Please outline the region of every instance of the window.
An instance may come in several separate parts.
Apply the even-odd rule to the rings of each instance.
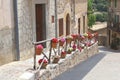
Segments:
[[[115,0],[115,9],[117,6],[117,0]]]
[[[119,21],[119,15],[115,15],[114,20],[115,23],[118,23]]]
[[[83,16],[83,33],[85,33],[85,16]]]
[[[62,36],[63,34],[63,30],[64,32],[63,27],[63,18],[62,18],[60,19],[59,20],[59,36]]]

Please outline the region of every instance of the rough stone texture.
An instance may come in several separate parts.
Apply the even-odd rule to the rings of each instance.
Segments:
[[[55,1],[54,3],[55,0],[49,0],[49,3],[47,4],[48,6],[47,5],[48,9],[47,7],[48,11],[45,12],[48,13],[48,16],[49,17],[45,18],[49,20],[45,20],[48,21],[49,26],[48,24],[46,27],[47,27],[47,39],[50,39],[56,36],[57,34],[55,32],[55,3],[54,5]],[[52,16],[54,16],[54,23],[52,23]]]
[[[19,0],[18,3],[18,20],[19,34],[19,42],[20,54],[20,58],[21,60],[25,59],[29,57],[31,57],[31,53],[33,53],[33,48],[32,50],[33,46],[32,44],[34,33],[33,33],[32,18],[32,10],[31,12],[32,6],[32,0]]]
[[[11,61],[15,60],[15,49],[14,49],[15,47],[14,42],[15,44],[14,37],[14,30],[13,19],[12,21],[13,17],[13,6],[12,1],[8,0],[7,1],[1,0],[0,1],[0,65],[4,64],[5,63],[11,62]]]
[[[83,31],[83,16],[85,16],[85,25],[84,29],[85,27],[85,32],[87,32],[87,0],[75,0],[75,5],[74,2],[73,0],[57,0],[57,5],[58,3],[57,7],[58,11],[57,10],[58,14],[58,19],[64,18],[63,19],[64,23],[63,24],[64,34],[62,35],[66,35],[66,17],[68,13],[70,16],[70,34],[74,33],[78,33],[78,24],[79,26],[78,21],[79,17],[80,19],[80,32],[82,35]],[[75,6],[75,9],[74,7]],[[59,29],[58,30],[59,32]]]
[[[87,31],[87,0],[75,0],[75,19],[76,23],[74,24],[76,24],[74,28],[75,32],[74,30],[74,33],[78,33],[78,20],[80,17],[80,32],[81,34],[84,33],[83,29],[84,31],[84,28],[86,33]],[[85,26],[83,26],[84,22],[83,24],[84,20],[83,22],[83,16],[85,16]]]
[[[18,14],[18,21],[19,45],[20,56],[20,60],[24,60],[25,59],[33,56],[34,50],[32,43],[33,39],[34,41],[36,37],[35,25],[34,24],[36,23],[34,19],[35,15],[33,17],[34,9],[35,7],[32,6],[36,4],[43,4],[44,1],[46,6],[46,39],[49,39],[54,37],[59,34],[59,27],[58,25],[56,29],[55,22],[53,24],[51,21],[53,15],[55,18],[55,6],[54,1],[56,0],[17,0]],[[0,23],[0,55],[0,59],[2,59],[0,63],[0,64],[4,62],[4,63],[9,62],[15,60],[15,56],[17,56],[16,50],[15,47],[15,35],[13,17],[13,2],[8,0],[8,1],[1,0],[0,3],[0,18],[1,16]],[[70,10],[73,9],[73,5],[72,0],[57,0],[57,4],[58,4],[57,8],[58,8],[57,12],[58,14],[58,18],[57,23],[60,18],[61,18],[65,19],[63,20],[64,30],[64,35],[66,35],[66,15],[68,14],[70,15],[70,33],[76,32],[77,33],[78,28],[73,29],[73,26],[75,26],[71,21],[72,19],[73,21],[72,17],[74,12]],[[83,12],[87,11],[86,10],[86,6],[88,5],[83,5],[83,6],[79,8],[85,8]],[[80,4],[83,4],[82,2],[79,2],[79,5],[76,6],[80,6]],[[83,3],[85,4],[88,2],[86,1]],[[34,2],[38,2],[40,3],[36,3],[34,4]],[[76,23],[78,22],[76,19]],[[8,57],[9,55],[9,59],[7,59]],[[5,12],[4,13],[4,14],[1,13]],[[83,13],[78,13],[81,14]],[[57,29],[57,34],[56,32]],[[7,56],[5,55],[7,54]],[[82,25],[82,22],[81,23]],[[76,25],[77,27],[77,24]],[[81,29],[82,31],[82,28]],[[48,44],[49,46],[49,43]]]
[[[76,51],[74,52],[68,57],[64,60],[55,65],[53,64],[48,66],[50,67],[46,68],[49,70],[45,71],[41,76],[40,74],[40,79],[38,80],[50,80],[62,73],[71,68],[78,64],[82,61],[86,60],[87,58],[92,56],[96,54],[97,52],[98,54],[98,46],[96,42],[95,44],[90,47],[89,47],[85,49],[81,51],[83,52]]]
[[[87,59],[85,52],[85,50],[83,50],[83,51],[79,53],[79,51],[74,52],[70,55],[66,55],[68,56],[64,59],[60,59],[59,64],[49,64],[47,67],[47,69],[41,69],[40,71],[36,70],[33,70],[33,58],[32,58],[22,61],[11,62],[11,63],[0,66],[0,79],[5,80],[22,80],[18,78],[25,73],[27,71],[31,72],[35,74],[36,79],[39,78],[41,78],[41,80],[50,80],[56,76],[60,74],[66,70],[67,70],[74,66],[74,64],[76,65],[80,62],[86,59]],[[40,57],[41,56],[37,56],[37,62],[38,60]],[[96,45],[92,45],[95,46],[97,47],[97,44],[94,44]],[[71,56],[75,56],[77,58],[75,58]],[[74,60],[73,61],[72,58],[74,59],[76,59]],[[74,61],[77,60],[77,61],[78,62]],[[73,63],[74,62],[76,62],[77,63]],[[53,73],[54,71],[54,75]],[[66,66],[67,65],[69,66]]]
[[[120,5],[120,0],[117,0],[116,4],[116,8],[115,5],[115,1],[114,0],[110,0],[109,3],[111,4],[107,7],[109,7],[108,10],[109,15],[109,19],[107,23],[108,25],[107,24],[109,34],[108,32],[107,34],[107,46],[110,47],[111,47],[112,42],[114,38],[113,35],[116,34],[116,37],[119,38],[120,38],[120,32],[119,34],[120,30],[120,27],[118,26],[120,26],[120,22],[118,20],[117,24],[119,24],[119,25],[115,26],[117,25],[113,25],[116,24],[112,19],[114,18],[115,20],[115,15],[119,16],[118,19],[120,20],[120,7],[119,3]],[[120,44],[118,47],[119,51],[120,49]],[[113,28],[110,27],[113,26]]]

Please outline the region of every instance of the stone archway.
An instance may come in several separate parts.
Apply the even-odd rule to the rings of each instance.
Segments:
[[[67,14],[66,19],[66,36],[70,34],[70,16],[71,15]]]

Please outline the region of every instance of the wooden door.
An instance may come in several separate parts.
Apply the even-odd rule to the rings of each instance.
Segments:
[[[45,4],[36,4],[36,41],[41,41],[46,39],[46,27],[45,14]],[[44,45],[45,45],[45,44],[44,43]]]
[[[80,35],[80,17],[78,20],[78,32]]]
[[[70,18],[69,14],[67,14],[66,19],[66,36],[70,34]]]
[[[85,16],[83,16],[83,33],[85,33]]]
[[[63,30],[64,32],[63,27],[63,18],[59,19],[59,37],[63,35]]]

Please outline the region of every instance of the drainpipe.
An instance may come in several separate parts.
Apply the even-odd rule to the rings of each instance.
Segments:
[[[55,35],[56,33],[55,37],[57,38],[58,37],[58,33],[57,22],[57,0],[55,0]]]
[[[18,24],[18,17],[17,4],[17,0],[13,0],[13,4],[14,16],[14,20],[15,34],[15,44],[16,52],[15,56],[17,61],[20,60],[20,56],[19,45],[19,37]]]
[[[75,14],[75,5],[76,7],[75,2],[76,4],[75,0],[73,1],[74,5],[74,27],[76,25],[75,16],[76,12]]]

